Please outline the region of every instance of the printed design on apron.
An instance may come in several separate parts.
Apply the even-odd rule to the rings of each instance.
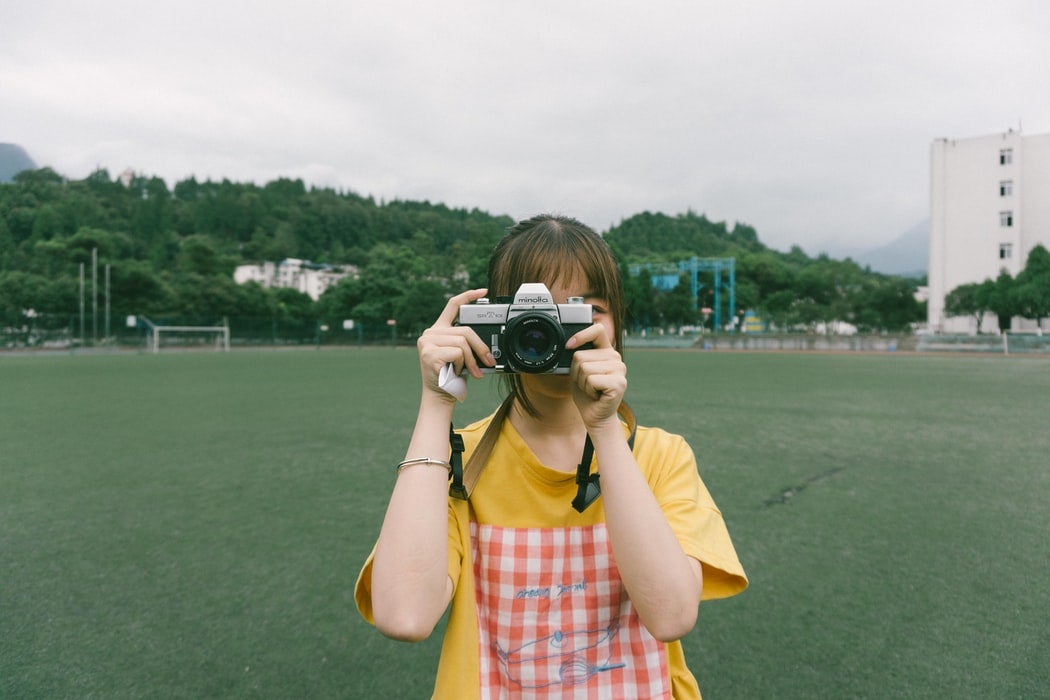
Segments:
[[[665,648],[642,625],[623,587],[613,560],[605,524],[585,527],[539,529],[507,528],[471,523],[471,535],[481,658],[481,697],[527,698],[532,697],[669,697],[669,678]]]

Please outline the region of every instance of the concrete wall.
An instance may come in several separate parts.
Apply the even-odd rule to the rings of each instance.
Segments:
[[[948,318],[944,312],[944,297],[957,286],[996,278],[1003,269],[1014,277],[1022,270],[1030,250],[1038,243],[1050,248],[1050,135],[1024,136],[1017,131],[964,139],[937,139],[931,146],[930,204],[931,208],[928,323],[931,330],[947,333],[973,333],[976,325],[972,318]],[[982,322],[982,330],[996,330],[997,319],[991,315]],[[1034,327],[1034,323],[1016,319],[1014,325],[1017,329]],[[1004,223],[1004,213],[1009,213],[1009,220]],[[1010,155],[1003,163],[1004,151]]]

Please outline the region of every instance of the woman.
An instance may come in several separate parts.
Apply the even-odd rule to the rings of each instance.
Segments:
[[[733,595],[748,585],[720,514],[698,476],[692,451],[682,438],[656,429],[625,425],[620,416],[628,380],[621,354],[625,308],[622,280],[614,258],[601,237],[581,223],[565,217],[539,216],[512,227],[495,248],[488,270],[489,287],[456,295],[418,342],[423,387],[416,424],[392,494],[376,547],[360,574],[355,592],[359,611],[387,637],[412,641],[425,639],[452,603],[433,697],[440,698],[587,696],[699,698],[697,683],[685,665],[680,639],[694,628],[699,600]],[[477,378],[497,364],[488,343],[467,325],[456,325],[460,308],[486,295],[510,296],[524,283],[544,282],[559,305],[580,297],[593,308],[593,323],[564,343],[573,354],[568,374],[502,374],[509,396],[497,414],[460,431],[469,458],[489,428],[495,440],[468,501],[449,497],[449,428],[457,400],[441,387],[442,370],[447,366]],[[581,487],[575,477],[580,460],[593,473]],[[600,482],[600,498],[583,496],[587,485]]]

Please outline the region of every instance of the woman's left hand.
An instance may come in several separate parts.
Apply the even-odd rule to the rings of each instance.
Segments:
[[[602,324],[597,323],[577,333],[567,341],[566,348],[571,349],[591,343],[594,347],[578,350],[574,354],[570,370],[573,398],[588,429],[596,428],[611,420],[618,422],[617,411],[627,388],[626,367],[620,355],[613,346],[606,330]]]

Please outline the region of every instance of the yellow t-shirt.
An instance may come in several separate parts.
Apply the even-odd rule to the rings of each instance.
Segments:
[[[700,698],[697,682],[686,666],[680,642],[664,644],[652,637],[640,622],[621,583],[609,547],[601,498],[580,514],[570,506],[576,492],[575,475],[542,466],[509,421],[504,421],[499,437],[469,501],[449,499],[449,575],[455,586],[433,697],[453,699],[500,697],[575,697],[586,686],[597,697],[651,697]],[[721,515],[698,474],[694,454],[683,438],[658,429],[638,427],[633,453],[685,553],[703,563],[703,600],[727,597],[742,591],[748,584]],[[358,578],[354,596],[362,616],[371,623],[371,555]],[[465,464],[492,417],[463,429]]]

